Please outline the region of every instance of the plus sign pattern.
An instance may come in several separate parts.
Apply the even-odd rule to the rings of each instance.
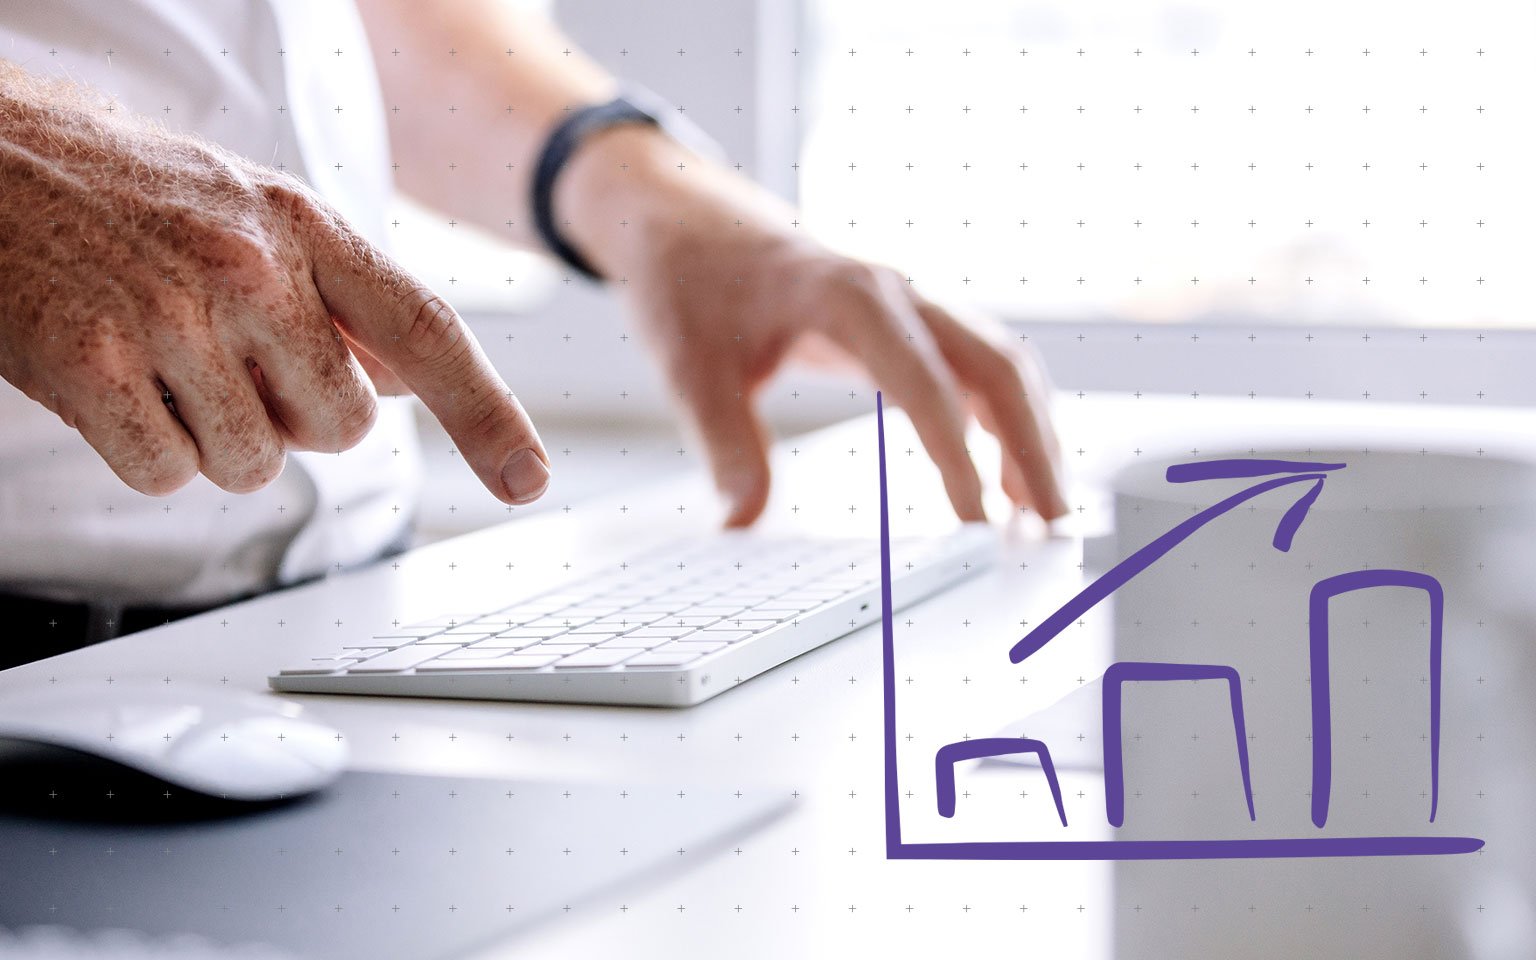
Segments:
[[[742,172],[800,191],[794,228],[900,267],[924,290],[1020,319],[1056,321],[1012,330],[1087,387],[1061,397],[1068,422],[1093,416],[1095,385],[1156,406],[1158,418],[1200,417],[1216,380],[1246,379],[1256,418],[1276,415],[1267,402],[1341,396],[1373,402],[1489,404],[1524,399],[1484,389],[1512,327],[1530,318],[1522,297],[1532,251],[1528,80],[1532,14],[1523,4],[1280,6],[1258,13],[1203,7],[809,4],[800,35],[755,44],[750,15],[728,28],[692,3],[692,22],[645,4],[626,5],[579,32],[593,55],[622,74],[648,79],[727,145]],[[690,713],[634,711],[620,720],[548,708],[510,708],[501,716],[442,713],[421,724],[403,707],[398,728],[352,747],[365,757],[428,772],[546,773],[565,790],[607,776],[712,783],[720,804],[764,794],[789,803],[791,816],[724,851],[674,853],[692,871],[618,886],[589,902],[556,905],[525,951],[567,955],[616,945],[633,955],[749,953],[764,943],[822,956],[858,947],[958,949],[1029,943],[1070,955],[1149,955],[1210,938],[1349,929],[1354,940],[1447,956],[1536,931],[1529,905],[1507,893],[1521,866],[1469,858],[1454,891],[1409,885],[1390,864],[1365,867],[1323,895],[1199,865],[1141,865],[1115,874],[1092,865],[889,864],[882,838],[879,664],[872,630],[753,681],[774,698],[771,715],[720,700]],[[542,424],[557,480],[541,505],[508,509],[476,489],[448,441],[429,432],[426,455],[438,472],[418,517],[427,539],[534,512],[555,536],[602,509],[616,534],[651,522],[708,523],[716,507],[702,485],[681,485],[664,518],[637,515],[623,495],[589,498],[695,460],[692,443],[662,431],[562,426],[564,411],[650,411],[663,393],[613,307],[558,270],[481,251],[444,264],[419,239],[458,237],[463,225],[421,210],[399,210],[381,227],[451,298],[543,286],[553,289],[549,320],[484,323],[480,336]],[[988,658],[934,658],[898,680],[905,700],[944,704],[901,733],[904,764],[921,772],[940,745],[991,736],[1008,716],[972,720],[957,704],[1011,701],[1015,716],[1046,704],[1031,692],[1032,670],[999,672]],[[431,928],[474,909],[504,915],[519,906],[488,897],[464,904],[421,888],[392,900],[291,905],[282,894],[223,906],[279,925],[297,907]],[[197,113],[230,124],[266,123],[291,111],[288,102],[202,103],[195,81],[235,44],[192,49],[168,37],[160,56],[197,65],[159,111],[168,126]],[[573,549],[492,564],[444,544],[397,564],[451,593],[477,578],[595,566]],[[894,624],[898,644],[1026,627],[1028,613],[998,622],[1032,561],[1005,566],[988,610],[913,614]],[[344,612],[309,625],[268,617],[259,606],[229,612],[216,643],[259,644],[296,631],[372,631],[402,610]],[[1472,615],[1462,621],[1464,657],[1445,678],[1449,694],[1476,703],[1491,686],[1510,694],[1509,668],[1487,649],[1498,623]],[[192,515],[172,498],[160,510],[164,524],[215,525],[243,512],[341,514],[321,491],[274,490]],[[994,803],[998,817],[1057,819],[1051,795],[987,768],[958,774],[965,804]],[[867,414],[870,390],[790,381],[768,399],[792,418],[815,398],[818,416]],[[1477,771],[1520,730],[1488,710],[1447,731]],[[647,839],[647,823],[628,820],[621,782],[602,807],[638,839],[595,849],[563,844],[558,855],[601,873]],[[318,73],[353,69],[362,53],[313,36],[304,47],[271,50]],[[332,103],[321,114],[329,143],[346,144],[387,103]],[[874,518],[801,489],[790,509],[808,523],[873,525]],[[1143,439],[1122,429],[1098,449],[1069,441],[1067,459],[1077,466],[1140,458]],[[1340,369],[1309,382],[1272,362],[1280,349],[1326,351]],[[1464,774],[1445,808],[1510,813],[1491,786]],[[1231,722],[1205,711],[1187,729],[1189,750],[1231,750]],[[943,500],[907,498],[893,478],[895,525],[937,522]],[[473,118],[443,103],[466,127],[465,147],[443,151],[440,176],[501,159],[473,155]],[[381,871],[414,837],[403,829],[358,840]],[[480,862],[516,862],[495,828],[462,836]],[[365,175],[338,149],[308,171],[314,181]],[[1095,355],[1144,372],[1146,384],[1094,381]],[[1218,324],[1210,334],[1099,323],[1192,318]],[[932,776],[913,776],[900,793],[915,814],[935,806]],[[1404,375],[1387,368],[1388,347],[1444,358]],[[467,852],[458,845],[413,852],[451,873]],[[1228,801],[1192,787],[1183,809],[1198,818]],[[1085,530],[1109,520],[1104,502],[1072,503]],[[1305,691],[1305,671],[1242,681]],[[1064,775],[1066,815],[1095,802]],[[293,167],[298,147],[279,137],[271,162]],[[229,682],[190,663],[176,681]],[[873,449],[859,448],[848,462],[873,477]],[[766,83],[754,96],[728,97],[755,75]],[[1348,802],[1369,812],[1373,791],[1362,785]],[[1110,631],[1108,614],[1092,613],[1080,627]],[[892,461],[916,468],[922,453],[907,446]],[[86,860],[119,854],[87,845],[72,853]],[[1380,676],[1335,677],[1369,691]],[[1405,324],[1409,329],[1356,330],[1363,323]],[[1128,728],[1126,755],[1147,749]],[[1483,556],[1458,557],[1470,578]],[[793,152],[762,131],[789,132]],[[85,55],[112,60],[106,43]]]

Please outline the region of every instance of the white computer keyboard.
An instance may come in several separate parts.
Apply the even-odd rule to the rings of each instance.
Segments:
[[[681,544],[492,610],[448,613],[355,640],[328,655],[290,666],[268,680],[273,688],[284,691],[627,704],[686,705],[700,702],[809,650],[880,619],[878,543],[873,540],[768,539],[748,534],[718,534]],[[892,608],[911,604],[984,568],[996,547],[995,532],[984,525],[968,525],[944,538],[892,541]]]

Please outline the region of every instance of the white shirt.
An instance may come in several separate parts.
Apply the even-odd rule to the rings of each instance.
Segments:
[[[291,453],[280,479],[253,495],[228,495],[201,476],[172,496],[151,499],[126,487],[85,441],[50,412],[0,379],[0,589],[72,600],[173,604],[209,603],[372,559],[405,533],[420,482],[419,452],[407,402],[382,399],[378,425],[359,446],[342,454]],[[71,78],[115,98],[122,107],[156,118],[174,130],[196,133],[252,160],[290,170],[308,181],[373,241],[383,244],[384,208],[392,190],[383,110],[366,36],[349,0],[53,0],[0,5],[0,56],[38,75]]]

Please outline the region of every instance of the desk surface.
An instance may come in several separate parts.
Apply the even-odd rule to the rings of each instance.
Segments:
[[[1497,856],[1455,874],[1460,890],[1447,892],[1439,865],[1411,882],[1392,865],[1318,866],[1308,877],[1344,891],[1313,904],[1268,864],[1157,864],[1130,869],[1101,863],[893,862],[883,857],[879,628],[870,628],[803,656],[708,703],[684,710],[317,696],[301,698],[317,718],[343,731],[358,769],[613,783],[717,783],[792,796],[791,814],[666,882],[638,884],[553,920],[507,949],[523,956],[594,956],[620,942],[628,955],[799,954],[855,947],[897,955],[960,949],[991,956],[1004,945],[1036,944],[1062,956],[1157,955],[1163,943],[1199,943],[1240,952],[1243,943],[1288,943],[1321,956],[1356,937],[1363,942],[1464,954],[1482,931],[1495,939],[1536,929],[1529,907],[1530,875]],[[1392,445],[1533,455],[1521,412],[1481,413],[1470,430],[1466,411],[1269,402],[1090,397],[1060,401],[1078,511],[1054,539],[1015,523],[999,565],[968,583],[901,615],[897,627],[903,782],[928,783],[937,744],[989,734],[1073,688],[1080,673],[1102,669],[1108,629],[1102,618],[1088,624],[1076,647],[1020,669],[999,669],[998,650],[1081,585],[1081,535],[1103,531],[1110,519],[1101,479],[1116,465],[1151,453],[1303,443]],[[275,668],[389,624],[534,590],[564,573],[594,570],[680,533],[709,529],[719,512],[703,478],[691,473],[665,485],[620,492],[423,548],[380,565],[0,674],[0,694],[68,678],[110,683],[131,675],[260,691]],[[767,531],[875,532],[872,421],[859,421],[780,445]],[[894,534],[944,528],[952,522],[931,470],[899,417],[889,439]],[[1094,808],[1100,773],[1063,770],[1069,814]],[[1011,794],[1013,769],[981,766],[964,783]],[[999,809],[998,823],[1056,815],[1033,791],[1025,809]],[[1503,802],[1531,801],[1533,775],[1526,769]],[[909,798],[916,808],[932,804],[931,793]]]

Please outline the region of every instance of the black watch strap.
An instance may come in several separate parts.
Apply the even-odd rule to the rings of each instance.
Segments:
[[[572,110],[551,132],[538,158],[532,181],[532,207],[536,231],[549,250],[571,268],[593,280],[602,279],[590,262],[564,239],[554,219],[553,193],[556,180],[571,157],[584,141],[593,134],[617,124],[632,123],[660,126],[658,117],[621,96],[608,102]]]

